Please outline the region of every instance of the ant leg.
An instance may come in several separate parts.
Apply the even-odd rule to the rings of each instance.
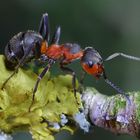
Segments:
[[[86,73],[87,72],[83,71],[82,70],[81,75],[79,82],[80,84],[79,89],[78,89],[81,94],[82,94],[82,93],[84,89],[84,88],[83,84]]]
[[[115,53],[111,55],[104,60],[107,61],[108,61],[119,56],[121,56],[125,58],[132,59],[133,60],[140,61],[140,58],[138,57],[133,56],[122,53]]]
[[[85,71],[82,71],[80,79],[80,84],[83,85],[83,83],[86,73]]]
[[[18,68],[22,65],[23,65],[26,60],[26,58],[29,54],[34,46],[35,45],[30,45],[32,46],[28,47],[27,52],[26,50],[25,54],[19,62],[17,66],[15,68],[14,72],[6,79],[1,88],[1,89],[5,89],[4,88],[7,83],[15,74],[16,72],[17,74]]]
[[[32,100],[31,104],[29,108],[29,113],[30,111],[35,99],[35,94],[37,90],[39,83],[44,76],[49,70],[52,64],[56,62],[53,60],[51,62],[50,60],[48,64],[39,75],[35,84],[33,91]]]
[[[48,41],[49,39],[49,28],[48,15],[46,12],[44,15],[43,13],[43,15],[40,22],[39,28],[39,32],[43,37],[44,39]]]
[[[17,71],[18,70],[14,70],[14,72],[6,79],[2,85],[1,89],[3,90],[5,87],[5,86],[10,79],[14,76]]]
[[[131,102],[129,98],[124,91],[117,86],[108,79],[105,73],[105,70],[103,73],[103,77],[106,83],[108,84],[113,88],[119,93],[123,95],[129,103],[130,105],[131,103]]]
[[[70,73],[72,76],[72,84],[74,92],[74,95],[77,100],[76,93],[76,76],[75,72],[71,69],[67,67],[64,67],[64,66],[61,62],[60,65],[61,70],[67,73]]]
[[[59,25],[56,29],[56,30],[52,38],[51,44],[58,44],[59,42],[61,31],[61,27]]]

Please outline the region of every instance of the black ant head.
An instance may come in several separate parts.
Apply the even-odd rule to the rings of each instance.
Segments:
[[[96,77],[96,78],[100,78],[98,77],[102,76],[103,72],[104,71],[102,58],[99,53],[95,49],[91,47],[86,47],[88,48],[85,48],[83,55],[81,59],[81,64],[84,70],[85,71],[89,74],[90,74]]]

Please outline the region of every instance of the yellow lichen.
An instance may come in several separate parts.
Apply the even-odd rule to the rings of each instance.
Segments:
[[[37,75],[30,70],[19,69],[17,74],[14,75],[8,82],[3,90],[0,90],[0,129],[5,132],[9,133],[21,130],[25,130],[29,131],[32,135],[33,139],[38,140],[47,140],[45,139],[53,140],[53,133],[55,130],[55,128],[49,127],[49,123],[60,123],[60,118],[61,114],[65,114],[70,117],[77,113],[80,105],[78,105],[74,95],[71,82],[72,78],[70,75],[62,76],[63,75],[53,78],[48,78],[51,76],[48,74],[42,79],[40,83],[35,97],[35,101],[31,109],[31,112],[29,112],[29,106],[31,105],[33,88],[37,79]],[[13,71],[8,71],[5,67],[4,60],[4,56],[0,55],[0,74],[1,72],[0,81],[0,88],[5,80]],[[65,129],[68,130],[72,133],[74,130],[73,126],[66,125],[57,130],[58,131]],[[79,104],[81,103],[80,99],[80,95],[81,94],[77,93],[77,97]]]

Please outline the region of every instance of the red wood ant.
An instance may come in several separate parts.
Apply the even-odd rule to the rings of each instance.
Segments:
[[[21,32],[19,33],[12,38],[6,46],[5,49],[5,63],[7,68],[14,70],[14,71],[5,81],[2,86],[2,90],[4,88],[6,84],[14,75],[17,71],[19,67],[32,60],[36,59],[46,63],[46,65],[42,72],[39,74],[33,90],[33,95],[32,102],[29,108],[29,112],[34,102],[36,92],[40,81],[43,77],[49,70],[53,64],[57,61],[59,62],[60,66],[60,67],[63,71],[71,74],[72,76],[72,83],[75,96],[76,96],[76,77],[75,72],[71,69],[65,66],[65,65],[69,64],[75,60],[78,59],[82,60],[81,61],[81,65],[84,71],[98,79],[102,76],[107,84],[114,88],[117,92],[122,94],[126,97],[127,97],[123,90],[122,90],[113,84],[106,76],[103,64],[103,60],[98,51],[91,47],[87,47],[83,51],[78,44],[73,43],[67,43],[59,45],[59,42],[61,30],[60,26],[59,28],[58,26],[53,36],[51,41],[49,41],[49,30],[48,15],[46,12],[42,17],[40,23],[39,30],[38,32],[27,30],[29,31]],[[107,58],[105,61],[111,60],[112,59],[118,56],[122,56],[127,58],[136,60],[140,61],[140,58],[128,55],[121,53],[115,53]]]

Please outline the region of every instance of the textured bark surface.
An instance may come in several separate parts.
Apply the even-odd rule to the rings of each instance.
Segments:
[[[127,134],[132,135],[138,137],[140,136],[139,131],[140,133],[140,113],[139,115],[140,109],[139,101],[140,97],[140,92],[129,93],[129,98],[131,102],[131,103],[126,100],[122,95],[117,95],[111,96],[109,97],[101,94],[97,91],[96,90],[91,88],[87,88],[82,98],[84,102],[84,106],[86,115],[88,115],[91,122],[95,125],[111,131],[112,132],[116,134]]]

